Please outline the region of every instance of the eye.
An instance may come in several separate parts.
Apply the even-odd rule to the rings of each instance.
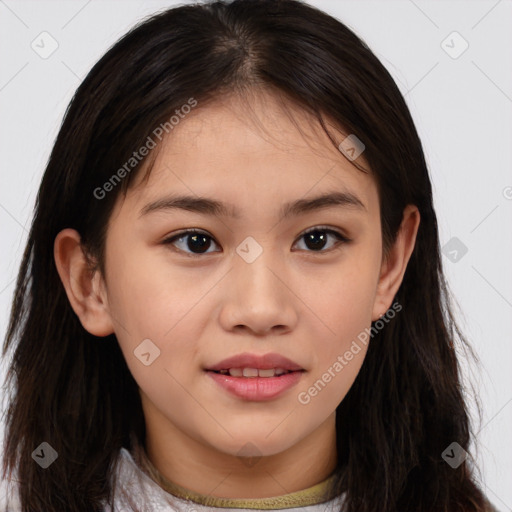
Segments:
[[[189,256],[199,256],[213,251],[208,251],[213,240],[211,236],[204,232],[194,229],[190,229],[181,232],[161,242],[166,245],[173,245],[177,247],[179,251],[184,253]],[[316,226],[303,233],[298,240],[305,239],[306,250],[309,252],[326,252],[344,243],[350,242],[349,239],[333,229],[321,226]],[[335,237],[338,241],[326,250],[323,250],[330,237]]]
[[[205,233],[194,229],[189,229],[163,241],[163,244],[176,245],[180,251],[185,253],[190,256],[198,256],[206,253],[211,244],[210,241],[214,241],[212,237]],[[192,252],[187,252],[183,247],[184,246]],[[186,239],[186,243],[183,244],[184,239]],[[178,243],[183,246],[179,248]]]
[[[305,241],[306,248],[313,250],[307,252],[326,252],[344,243],[350,242],[350,240],[339,232],[329,228],[321,226],[317,226],[310,229],[304,233],[298,238],[300,242],[303,238]],[[334,237],[339,241],[326,250],[323,250],[329,237]]]

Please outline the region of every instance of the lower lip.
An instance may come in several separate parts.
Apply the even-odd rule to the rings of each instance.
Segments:
[[[233,377],[229,375],[216,373],[212,371],[207,371],[208,375],[216,382],[226,390],[236,396],[245,400],[256,401],[264,401],[273,399],[280,395],[298,383],[301,378],[303,371],[295,371],[276,377]]]

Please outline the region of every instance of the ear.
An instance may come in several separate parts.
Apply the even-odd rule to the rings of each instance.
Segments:
[[[84,328],[90,333],[97,336],[106,336],[114,332],[113,325],[109,311],[105,284],[99,270],[92,271],[80,243],[80,234],[75,230],[67,228],[57,234],[54,244],[54,257],[58,273],[63,284],[69,301]]]
[[[393,300],[402,282],[409,260],[414,248],[420,220],[420,215],[418,209],[415,205],[407,205],[404,210],[401,224],[396,239],[387,256],[382,263],[372,315],[372,321],[375,321],[385,314],[390,307]]]

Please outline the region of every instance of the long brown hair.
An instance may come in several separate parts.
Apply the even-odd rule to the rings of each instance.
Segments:
[[[466,451],[470,443],[470,423],[462,392],[455,343],[464,340],[451,313],[449,294],[442,270],[436,216],[433,208],[432,189],[421,143],[406,103],[389,73],[362,40],[338,20],[297,0],[234,0],[182,6],[165,10],[134,27],[101,58],[78,88],[68,108],[40,185],[33,220],[18,277],[3,355],[13,352],[6,383],[10,395],[5,434],[4,477],[17,469],[22,512],[44,511],[92,512],[113,499],[113,476],[121,446],[131,449],[131,433],[142,443],[146,432],[138,388],[129,371],[114,335],[99,340],[84,329],[70,306],[53,260],[53,241],[60,230],[70,227],[79,231],[83,245],[103,273],[106,228],[113,205],[148,159],[143,160],[101,200],[93,193],[142,146],[153,131],[192,97],[202,106],[229,92],[243,93],[262,85],[301,107],[319,121],[328,135],[327,118],[365,142],[365,156],[379,191],[384,248],[393,244],[406,204],[417,205],[421,220],[415,248],[396,298],[404,310],[374,337],[355,383],[337,409],[338,491],[347,493],[346,512],[439,511],[484,511],[485,499],[471,472],[468,459],[454,469],[443,460],[442,453],[454,440]],[[35,464],[30,454],[44,440],[59,453],[59,461],[46,471]]]

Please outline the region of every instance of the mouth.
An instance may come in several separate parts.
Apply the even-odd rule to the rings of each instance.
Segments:
[[[291,360],[278,354],[268,354],[262,355],[243,353],[226,359],[208,368],[204,368],[207,375],[221,388],[233,396],[246,401],[266,401],[275,399],[298,384],[306,370]]]
[[[295,386],[299,383],[305,370],[285,371],[279,375],[275,374],[279,369],[232,368],[232,369],[221,371],[207,371],[205,372],[219,388],[238,399],[255,402],[263,402],[276,399]],[[230,373],[241,374],[240,376],[234,376]],[[245,373],[250,376],[244,376]]]
[[[302,367],[293,361],[277,353],[270,353],[262,355],[247,353],[242,353],[223,360],[204,369],[208,371],[216,372],[235,377],[272,377],[295,371],[304,371]]]
[[[217,374],[240,378],[265,378],[280,377],[280,376],[299,371],[302,372],[306,370],[288,370],[281,368],[270,368],[266,369],[258,368],[247,368],[232,368],[220,370],[207,370]]]

